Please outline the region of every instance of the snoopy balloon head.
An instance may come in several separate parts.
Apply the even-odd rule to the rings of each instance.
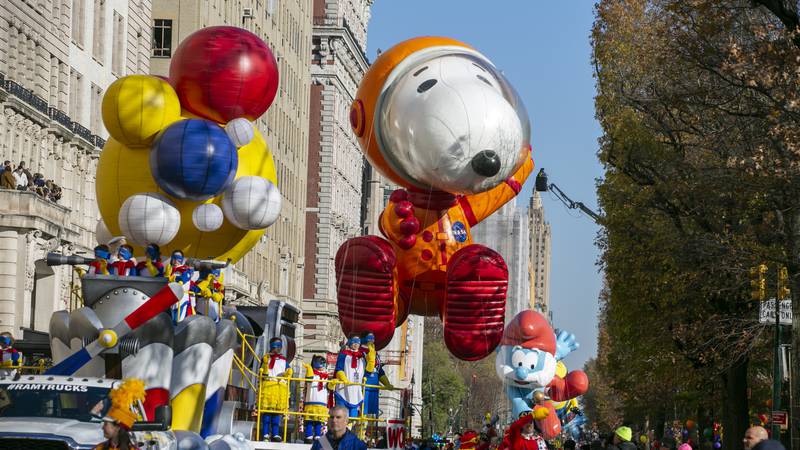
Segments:
[[[537,389],[546,387],[551,381],[556,373],[557,362],[556,357],[556,338],[552,328],[542,314],[532,311],[525,311],[514,318],[507,326],[501,343],[497,350],[496,363],[496,370],[498,375],[507,385],[520,388]]]
[[[365,154],[372,164],[393,181],[405,188],[467,195],[486,191],[506,180],[521,167],[529,156],[530,126],[527,111],[513,88],[502,73],[482,54],[462,43],[448,38],[424,37],[405,41],[381,55],[376,64],[387,69],[370,71],[362,82],[350,112],[351,124]]]

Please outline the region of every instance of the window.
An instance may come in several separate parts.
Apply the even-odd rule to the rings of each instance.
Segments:
[[[72,5],[72,40],[80,46],[84,46],[84,26],[85,4],[85,0],[73,0]]]
[[[100,134],[101,122],[101,117],[102,93],[103,95],[102,89],[98,86],[91,84],[91,102],[90,127],[93,134]]]
[[[124,18],[116,11],[114,11],[113,32],[112,63],[112,72],[119,76],[123,75],[124,47],[125,38],[124,31]]]
[[[105,42],[107,38],[105,35],[105,16],[106,0],[95,0],[94,7],[93,41],[92,57],[102,64],[105,62]]]
[[[172,19],[155,19],[153,30],[153,57],[171,57],[172,31]]]
[[[83,90],[81,85],[82,81],[82,75],[73,69],[70,72],[70,83],[69,90],[70,94],[69,99],[69,115],[72,120],[78,122],[80,121],[80,117],[82,110],[80,103],[80,99],[82,98]]]

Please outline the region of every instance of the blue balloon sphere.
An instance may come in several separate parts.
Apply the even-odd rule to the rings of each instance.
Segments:
[[[208,199],[220,194],[233,182],[238,166],[238,156],[236,147],[221,127],[213,122],[201,119],[187,119],[175,123],[169,126],[159,134],[154,142],[150,155],[150,168],[157,185],[166,192],[176,198],[199,201]]]

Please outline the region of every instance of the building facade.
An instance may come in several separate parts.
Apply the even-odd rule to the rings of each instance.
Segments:
[[[305,255],[307,268],[303,285],[304,315],[308,352],[337,352],[342,336],[336,302],[336,279],[334,261],[337,250],[346,240],[361,235],[361,216],[363,171],[365,162],[350,124],[349,111],[359,84],[368,67],[368,63],[365,53],[368,22],[372,0],[338,1],[314,0],[313,20],[314,28],[311,60],[309,157],[307,173],[308,189],[307,194]]]
[[[100,114],[103,91],[119,76],[148,71],[150,40],[150,0],[61,0],[31,1],[13,0],[0,3],[0,158],[17,163],[24,161],[32,174],[39,173],[63,189],[57,203],[31,192],[0,190],[0,332],[10,332],[19,339],[27,329],[47,332],[51,312],[70,307],[70,283],[74,276],[68,267],[48,267],[44,262],[45,255],[52,251],[65,253],[88,252],[95,245],[94,232],[99,213],[96,204],[94,181],[98,157],[107,136]]]
[[[530,279],[532,275],[529,266],[529,246],[530,236],[528,219],[524,212],[518,208],[514,199],[471,229],[473,241],[493,249],[502,255],[509,270],[509,282],[507,294],[506,313],[506,322],[522,311],[530,308],[531,301],[530,288],[531,284]]]
[[[152,0],[153,40],[150,62],[152,74],[167,76],[172,55],[182,40],[198,29],[210,26],[229,25],[247,29],[263,39],[273,52],[278,63],[280,82],[275,101],[266,113],[255,122],[273,153],[278,179],[278,184],[283,201],[280,219],[268,229],[264,237],[235,267],[226,279],[226,293],[232,304],[259,305],[274,299],[287,301],[298,307],[302,307],[302,286],[305,261],[305,243],[306,171],[308,153],[309,97],[310,71],[308,62],[311,51],[312,13],[312,0],[281,2],[275,0]]]
[[[546,221],[544,210],[539,192],[534,191],[529,203],[528,218],[530,233],[530,241],[529,246],[531,270],[531,302],[530,307],[544,314],[552,321],[552,313],[550,309],[550,284],[551,252],[551,225]]]

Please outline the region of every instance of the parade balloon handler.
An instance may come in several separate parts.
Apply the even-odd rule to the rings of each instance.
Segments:
[[[282,343],[281,338],[271,338],[269,344],[269,354],[264,356],[262,363],[262,372],[261,389],[259,401],[259,409],[273,411],[288,410],[289,386],[288,381],[276,379],[280,377],[291,377],[293,372],[288,366],[288,362],[282,354]],[[282,442],[280,426],[282,414],[274,412],[262,413],[261,420],[261,433],[264,441]]]
[[[365,372],[365,384],[376,386],[380,384],[392,390],[393,386],[386,375],[378,354],[376,352],[375,359],[374,370]],[[379,401],[380,389],[373,387],[366,387],[364,397],[364,406],[363,411],[365,415],[377,416],[379,412]],[[365,355],[374,350],[375,335],[369,332],[364,335],[364,345],[360,349]]]
[[[324,419],[327,415],[330,378],[327,370],[325,357],[318,355],[314,355],[311,360],[311,364],[304,363],[305,371],[305,377],[311,381],[306,384],[304,403],[304,412],[318,416],[307,416],[304,423],[305,436],[305,440],[307,444],[317,439],[321,436]]]
[[[22,355],[19,351],[13,348],[14,342],[13,336],[8,332],[0,333],[0,375],[5,376],[13,376],[17,373],[15,367],[21,363]]]
[[[173,321],[176,325],[187,317],[194,314],[194,294],[192,290],[194,271],[192,267],[185,264],[185,258],[182,250],[174,250],[171,256],[170,261],[165,270],[166,276],[170,282],[179,282],[184,288],[184,294],[181,300],[174,305],[172,309]]]
[[[110,271],[112,275],[123,276],[129,276],[136,275],[136,261],[133,255],[133,247],[129,245],[125,244],[120,246],[117,252],[117,259],[109,266],[111,267]]]
[[[348,408],[350,417],[358,417],[359,409],[363,401],[363,390],[361,384],[367,371],[371,372],[375,370],[375,351],[373,346],[366,354],[361,350],[361,339],[356,333],[348,338],[346,347],[339,352],[335,369],[335,377],[338,382],[335,389],[335,404]]]
[[[138,419],[137,414],[133,412],[132,407],[135,403],[144,401],[145,397],[144,383],[137,379],[128,379],[108,394],[111,400],[111,407],[104,418],[102,427],[104,436],[107,440],[97,446],[94,450],[136,450],[137,448],[132,442],[129,432],[134,422]]]
[[[156,244],[150,243],[145,250],[146,257],[145,261],[139,262],[136,268],[139,276],[150,277],[164,277],[165,269],[163,262],[161,260],[161,256],[160,247]]]

